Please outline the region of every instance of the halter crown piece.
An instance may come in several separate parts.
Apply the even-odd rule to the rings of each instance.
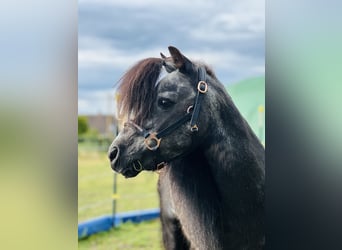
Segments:
[[[206,71],[204,67],[199,67],[198,71],[198,75],[197,94],[196,99],[194,105],[189,106],[185,115],[169,126],[165,128],[159,132],[153,132],[151,133],[143,130],[145,139],[144,141],[145,145],[149,150],[154,151],[158,149],[160,145],[162,138],[172,133],[176,129],[186,122],[190,120],[190,126],[191,132],[197,132],[199,128],[198,129],[197,121],[199,116],[200,110],[204,95],[208,90],[208,86],[205,81],[206,77]]]

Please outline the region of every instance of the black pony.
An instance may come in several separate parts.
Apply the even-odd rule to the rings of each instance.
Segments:
[[[144,170],[154,171],[159,170],[160,174],[158,188],[160,197],[161,217],[164,245],[166,249],[205,249],[209,250],[220,249],[263,249],[265,244],[264,194],[265,171],[264,162],[264,148],[237,109],[223,86],[209,67],[201,63],[192,62],[177,49],[170,46],[169,51],[172,57],[150,58],[140,61],[123,76],[119,88],[121,99],[119,106],[121,112],[127,115],[127,121],[122,130],[109,148],[109,156],[112,169],[128,178],[135,176]],[[161,73],[163,68],[166,70],[165,76]]]

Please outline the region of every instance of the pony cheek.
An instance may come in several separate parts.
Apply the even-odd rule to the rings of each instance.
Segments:
[[[169,161],[190,151],[190,150],[192,146],[192,141],[191,136],[187,135],[181,136],[177,135],[169,138],[165,138],[163,142],[163,139],[160,146],[160,152],[161,156],[166,160],[164,161]]]

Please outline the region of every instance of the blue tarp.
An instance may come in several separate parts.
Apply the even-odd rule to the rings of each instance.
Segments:
[[[107,215],[95,218],[82,222],[78,224],[78,238],[81,239],[89,236],[98,232],[107,231],[113,227],[116,227],[123,223],[130,221],[136,223],[148,220],[157,219],[160,215],[160,209],[159,208],[155,209],[141,210],[127,212],[117,213],[114,217],[111,215]]]

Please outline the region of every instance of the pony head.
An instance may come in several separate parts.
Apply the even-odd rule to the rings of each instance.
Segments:
[[[143,170],[153,171],[159,169],[169,162],[190,152],[199,145],[208,128],[208,110],[203,112],[208,104],[208,93],[211,93],[205,80],[216,76],[204,65],[193,63],[176,48],[169,46],[171,57],[166,57],[161,52],[161,58],[148,58],[141,61],[127,71],[122,78],[118,89],[121,97],[118,104],[120,112],[127,116],[127,120],[122,129],[109,148],[108,154],[112,169],[122,174],[126,177],[133,177],[137,175]]]

